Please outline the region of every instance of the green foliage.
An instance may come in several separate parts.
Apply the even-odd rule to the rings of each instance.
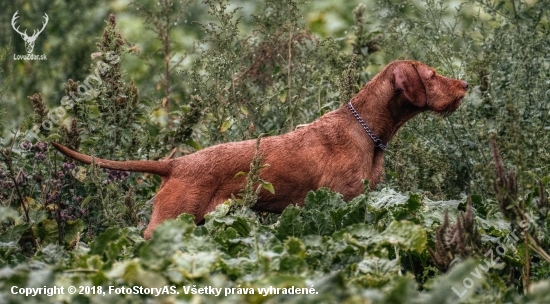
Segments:
[[[470,86],[469,94],[457,112],[443,120],[430,115],[411,121],[392,142],[393,149],[388,156],[387,168],[396,179],[396,184],[402,189],[419,188],[441,196],[457,195],[462,192],[491,195],[494,178],[490,154],[489,139],[495,137],[509,165],[517,169],[520,191],[533,188],[540,178],[549,174],[548,168],[550,141],[547,130],[548,100],[548,59],[549,42],[548,11],[542,8],[550,5],[548,1],[527,2],[481,1],[466,2],[454,5],[439,1],[427,1],[419,3],[412,1],[380,1],[377,10],[385,12],[381,14],[373,12],[383,25],[384,40],[381,44],[384,50],[392,55],[424,61],[446,75],[461,78],[469,82]]]
[[[499,284],[499,275],[506,275],[505,268],[493,267],[475,283],[477,287],[460,297],[451,288],[464,292],[463,279],[472,277],[484,264],[483,259],[458,262],[447,274],[426,282],[419,281],[418,273],[423,270],[408,270],[410,259],[425,254],[428,236],[435,232],[419,210],[439,210],[437,221],[442,222],[442,207],[451,206],[453,202],[433,202],[414,195],[407,196],[387,190],[359,196],[349,204],[344,203],[339,194],[323,189],[310,193],[303,209],[290,204],[274,224],[260,224],[255,214],[230,214],[228,204],[221,205],[206,217],[204,226],[196,226],[191,215],[183,215],[175,220],[166,221],[155,230],[151,241],[144,242],[136,229],[112,227],[92,240],[89,246],[79,243],[71,253],[54,244],[41,248],[33,258],[34,267],[27,267],[25,262],[15,268],[10,268],[8,257],[13,261],[17,255],[5,255],[10,249],[9,244],[1,243],[0,251],[4,267],[0,293],[10,301],[17,301],[21,296],[10,292],[12,286],[95,286],[95,291],[82,294],[31,297],[29,301],[51,301],[55,299],[67,301],[109,299],[113,301],[179,300],[192,301],[200,298],[205,301],[258,303],[283,301],[292,303],[364,301],[368,299],[380,303],[455,303],[462,299],[482,303],[493,296],[494,292],[508,293],[513,287]],[[160,295],[120,294],[109,294],[110,286],[133,288],[167,288]],[[312,288],[311,294],[297,295],[275,294],[270,288]],[[548,297],[547,281],[540,281],[533,289],[528,298],[541,299]],[[191,288],[213,287],[222,289],[221,295],[206,294],[198,295]],[[411,220],[395,220],[392,211],[407,208],[411,214]],[[513,257],[520,247],[509,243],[510,248],[500,258]],[[340,214],[351,214],[362,209],[362,216],[339,217]],[[511,295],[510,301],[522,303],[519,297]],[[313,223],[329,222],[322,229]],[[428,266],[429,262],[425,260],[415,267]],[[423,285],[423,293],[417,290],[419,284]],[[169,294],[174,287],[179,294]],[[37,281],[45,281],[39,285],[32,285]],[[506,235],[506,229],[498,232]]]
[[[32,111],[31,104],[25,99],[37,91],[41,93],[47,105],[52,106],[57,106],[63,95],[62,85],[68,78],[83,79],[88,75],[88,67],[92,61],[90,55],[94,50],[94,46],[108,16],[109,12],[109,1],[81,0],[54,3],[42,0],[31,2],[17,0],[2,2],[1,8],[4,13],[0,16],[0,31],[5,34],[0,36],[0,46],[10,46],[7,60],[1,62],[1,69],[11,76],[11,79],[0,76],[1,82],[9,80],[10,85],[6,90],[0,108],[9,110],[9,114],[5,127],[18,129],[20,125]],[[26,54],[24,41],[13,29],[11,25],[12,16],[17,10],[20,18],[16,19],[21,30],[27,29],[29,35],[42,24],[44,13],[48,14],[49,20],[45,29],[37,38],[33,53],[46,55],[47,59],[30,62],[22,60],[13,60],[14,54],[21,55]]]
[[[2,186],[0,193],[3,205],[19,208],[22,219],[6,229],[5,241],[24,241],[25,245],[36,250],[39,246],[58,243],[71,248],[78,242],[85,230],[88,238],[112,224],[131,219],[134,224],[138,221],[136,204],[129,190],[122,192],[112,185],[128,177],[126,172],[104,172],[93,166],[88,174],[84,167],[76,167],[72,161],[61,164],[46,142],[41,141],[41,137],[48,136],[48,140],[58,140],[76,149],[100,143],[104,149],[99,149],[98,154],[108,157],[127,154],[134,158],[140,158],[139,147],[146,138],[143,129],[144,121],[137,103],[138,91],[132,82],[127,86],[122,78],[121,61],[126,53],[121,36],[116,30],[115,17],[111,15],[101,40],[97,45],[98,51],[92,56],[98,60],[91,70],[91,74],[81,84],[70,79],[65,86],[65,96],[61,99],[62,106],[52,110],[48,109],[40,93],[30,97],[35,114],[27,120],[20,130],[2,142],[8,147],[0,150],[0,171]],[[56,127],[69,111],[74,115],[69,127],[63,125]],[[120,205],[118,201],[124,201],[127,205]],[[124,126],[132,126],[128,130]]]
[[[260,151],[260,145],[261,135],[257,138],[255,154],[250,165],[250,170],[248,173],[242,172],[237,173],[235,177],[243,175],[246,175],[246,181],[243,190],[237,195],[241,198],[233,198],[231,202],[234,202],[233,207],[240,206],[245,210],[253,207],[259,198],[259,194],[262,189],[266,190],[272,194],[275,194],[275,190],[273,186],[270,182],[262,180],[259,176],[260,170],[270,165],[268,164],[262,164],[263,157]]]
[[[238,8],[229,8],[227,1],[205,1],[209,8],[208,13],[215,18],[214,22],[200,24],[207,37],[198,45],[198,56],[190,67],[181,71],[192,93],[200,96],[204,112],[199,134],[201,140],[216,143],[221,141],[254,137],[261,133],[277,134],[291,130],[299,123],[305,122],[317,117],[338,103],[336,102],[338,77],[345,66],[344,56],[336,51],[338,47],[332,39],[320,40],[303,27],[296,1],[266,1],[253,17],[251,34],[244,34],[239,28],[241,21]]]
[[[330,2],[207,0],[200,4],[192,1],[135,1],[127,11],[120,3],[79,0],[68,3],[36,1],[25,5],[19,1],[1,4],[8,13],[20,10],[22,26],[28,28],[47,10],[51,21],[36,46],[36,52],[49,54],[46,62],[11,61],[10,52],[22,53],[23,42],[10,27],[10,13],[0,17],[2,32],[14,34],[1,36],[0,111],[0,298],[8,302],[22,302],[22,296],[11,292],[11,287],[89,286],[88,292],[76,295],[24,297],[25,302],[174,302],[201,302],[442,303],[471,302],[544,303],[549,301],[550,230],[548,196],[550,147],[547,129],[548,101],[548,1],[525,2],[479,1],[455,4],[445,1],[375,1],[355,6],[354,1]],[[260,180],[261,154],[255,157],[242,192],[207,216],[204,225],[196,226],[192,215],[185,214],[156,228],[152,241],[144,241],[140,232],[148,220],[149,201],[160,182],[154,176],[102,170],[94,166],[79,166],[53,152],[46,143],[55,140],[91,155],[115,159],[157,159],[182,155],[216,143],[284,133],[312,120],[345,102],[386,63],[397,58],[417,59],[437,68],[442,74],[468,81],[471,89],[460,110],[448,117],[422,116],[410,122],[399,132],[386,155],[387,184],[346,202],[340,194],[323,189],[308,194],[304,207],[289,205],[282,214],[265,217],[250,210],[259,189],[276,191],[269,182]],[[164,295],[105,294],[111,287],[163,288]],[[268,294],[269,287],[285,291],[314,287],[311,295]],[[192,294],[191,288],[222,287],[222,296]],[[124,12],[117,19],[106,11]],[[496,138],[492,155],[488,144]],[[499,260],[492,265],[488,253]],[[462,193],[478,193],[466,199]],[[180,294],[170,294],[172,285]]]
[[[7,60],[9,50],[11,50],[11,45],[7,44],[4,48],[0,49],[0,63],[1,61],[2,67]],[[6,75],[3,75],[4,81],[2,85],[0,87],[0,100],[3,100],[5,98],[4,95],[7,88],[10,83],[10,76],[6,77]],[[0,133],[1,135],[4,131],[4,118],[7,114],[4,109],[0,109]],[[0,75],[5,74],[7,73],[0,67]]]

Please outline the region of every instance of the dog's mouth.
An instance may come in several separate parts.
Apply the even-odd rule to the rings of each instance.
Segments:
[[[465,96],[465,94],[462,95],[456,98],[445,107],[439,111],[438,112],[439,115],[445,118],[452,114],[455,110],[456,111],[461,104],[463,99]]]

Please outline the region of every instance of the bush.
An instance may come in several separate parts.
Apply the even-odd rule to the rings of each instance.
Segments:
[[[0,274],[0,294],[9,301],[21,301],[21,295],[12,293],[12,287],[89,286],[83,294],[55,296],[57,302],[119,300],[286,302],[458,302],[547,302],[550,255],[548,208],[548,135],[546,131],[548,59],[548,13],[545,0],[530,4],[481,1],[448,7],[445,2],[379,1],[371,6],[359,5],[349,15],[354,24],[345,38],[320,37],[311,31],[322,18],[304,24],[298,1],[265,1],[249,19],[228,0],[207,0],[202,4],[162,1],[155,6],[140,0],[131,5],[150,25],[160,52],[148,45],[138,59],[140,48],[125,41],[113,14],[108,18],[87,76],[64,83],[60,107],[50,109],[45,99],[51,92],[28,96],[34,110],[13,133],[3,138],[0,153]],[[183,155],[220,142],[280,134],[315,119],[347,101],[377,70],[395,58],[417,59],[437,68],[442,74],[467,80],[472,88],[460,109],[449,117],[422,116],[408,123],[393,141],[386,157],[387,183],[346,203],[339,194],[323,189],[308,194],[304,208],[290,206],[280,215],[255,214],[251,210],[261,155],[257,156],[242,192],[207,216],[205,225],[196,226],[189,214],[160,225],[151,241],[145,242],[140,235],[149,215],[149,202],[160,182],[152,175],[102,170],[95,166],[80,166],[56,153],[47,143],[56,140],[90,155],[116,159],[156,159]],[[192,48],[181,47],[174,38],[188,12],[198,12],[200,22],[188,22],[183,28],[197,37]],[[108,294],[111,287],[161,288],[162,295]],[[194,294],[193,288],[211,287],[229,289],[227,297]],[[151,70],[137,68],[128,62],[147,58]],[[0,90],[1,97],[11,94],[9,81]],[[314,294],[286,296],[296,288]],[[0,53],[0,59],[5,63],[10,46]],[[41,296],[26,300],[46,301],[53,298]]]
[[[548,79],[548,39],[547,12],[542,8],[548,2],[542,1],[533,4],[484,1],[465,2],[453,7],[449,4],[435,1],[427,1],[421,5],[407,0],[396,4],[391,1],[381,1],[377,11],[385,12],[377,14],[384,29],[383,48],[394,55],[423,61],[447,75],[464,79],[470,83],[469,94],[457,112],[443,119],[429,115],[423,116],[406,125],[392,144],[395,148],[389,153],[387,169],[396,179],[395,184],[401,189],[423,189],[441,197],[455,196],[461,193],[478,193],[491,198],[494,179],[491,162],[489,140],[495,138],[508,164],[517,170],[519,183],[522,190],[531,189],[537,184],[537,180],[548,175],[549,139],[546,129],[546,118],[549,112],[548,85],[544,79]]]

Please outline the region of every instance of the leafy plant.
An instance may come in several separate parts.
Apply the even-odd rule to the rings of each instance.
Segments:
[[[544,79],[548,78],[547,62],[540,58],[547,58],[548,45],[546,19],[549,13],[542,8],[546,1],[529,4],[525,1],[513,2],[475,1],[453,6],[441,1],[410,2],[381,1],[376,11],[383,28],[380,46],[392,55],[424,61],[446,75],[463,79],[469,82],[471,88],[463,104],[456,113],[443,119],[428,115],[407,124],[391,145],[395,147],[388,157],[387,169],[396,178],[396,185],[403,189],[421,189],[429,191],[433,194],[457,195],[463,192],[480,194],[490,197],[493,193],[493,179],[489,143],[490,138],[495,135],[501,143],[501,151],[515,167],[521,167],[517,177],[521,192],[535,186],[538,179],[550,174],[544,164],[548,163],[548,132],[543,131],[545,127],[548,102],[547,86]]]
[[[410,2],[380,1],[345,11],[349,26],[331,38],[325,29],[321,38],[309,28],[319,28],[327,14],[302,17],[303,3],[291,0],[255,2],[240,9],[234,0],[206,0],[203,4],[169,1],[154,3],[136,1],[132,6],[158,39],[143,43],[143,57],[132,56],[141,48],[124,40],[112,14],[94,52],[84,45],[73,54],[81,66],[93,62],[88,72],[71,72],[53,77],[71,78],[57,94],[49,78],[26,102],[35,112],[22,121],[11,121],[3,127],[12,131],[2,138],[0,154],[0,297],[8,302],[22,302],[21,288],[82,286],[83,293],[24,297],[25,302],[172,301],[194,302],[397,303],[547,303],[550,299],[548,192],[547,84],[548,2],[467,2],[452,7],[445,1]],[[256,214],[249,208],[256,201],[258,189],[277,191],[257,174],[265,164],[257,152],[241,192],[206,216],[205,224],[197,226],[191,214],[160,224],[151,240],[144,241],[140,233],[148,219],[149,201],[160,181],[151,175],[104,170],[94,166],[80,166],[56,154],[46,142],[56,140],[90,155],[114,159],[159,159],[183,155],[220,142],[280,134],[312,120],[342,104],[385,63],[398,57],[422,60],[446,75],[467,80],[472,88],[462,108],[449,117],[422,116],[402,128],[387,154],[388,182],[345,203],[340,194],[325,189],[309,192],[303,207],[290,205],[279,215]],[[30,94],[19,78],[12,84],[3,72],[2,105]],[[6,62],[8,46],[0,55],[7,74],[23,63]],[[47,107],[51,96],[62,101],[60,108]],[[98,31],[95,19],[84,15],[92,31]],[[55,62],[71,71],[76,68],[64,59]],[[198,288],[220,288],[220,294],[201,292]],[[113,292],[117,287],[141,291],[129,293]],[[192,37],[193,43],[180,44],[180,36]],[[337,5],[339,10],[352,4]]]

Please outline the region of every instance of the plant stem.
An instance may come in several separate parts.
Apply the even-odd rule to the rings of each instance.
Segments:
[[[288,91],[287,96],[288,96],[289,118],[289,131],[292,131],[294,127],[292,126],[294,125],[293,118],[293,109],[292,105],[291,86],[292,81],[291,74],[291,69],[292,51],[292,47],[291,49],[292,43],[293,34],[292,31],[292,24],[290,30],[289,34],[288,51],[287,78],[288,76]]]
[[[525,272],[524,276],[525,284],[525,293],[526,295],[529,291],[530,281],[529,273],[530,275],[530,255],[529,253],[530,237],[529,233],[527,229],[524,230],[525,238]],[[525,215],[523,215],[523,220],[526,220]],[[524,209],[523,212],[524,214]]]
[[[530,234],[527,234],[527,237],[530,243],[529,244],[530,248],[537,253],[545,260],[550,263],[550,255],[542,248],[537,245],[535,240],[534,240]]]
[[[15,132],[12,144],[11,144],[10,148],[5,151],[0,150],[0,155],[4,156],[4,161],[9,171],[9,175],[14,184],[15,189],[20,199],[22,208],[23,208],[25,215],[25,219],[27,223],[30,223],[30,219],[29,212],[28,208],[25,203],[25,199],[24,199],[17,181],[19,177],[23,178],[22,176],[23,172],[23,168],[20,169],[16,177],[12,164],[12,160],[11,155],[17,136],[18,132]],[[33,230],[31,229],[32,225],[28,228],[31,238],[32,242],[35,248],[38,249],[38,244],[34,234]]]

